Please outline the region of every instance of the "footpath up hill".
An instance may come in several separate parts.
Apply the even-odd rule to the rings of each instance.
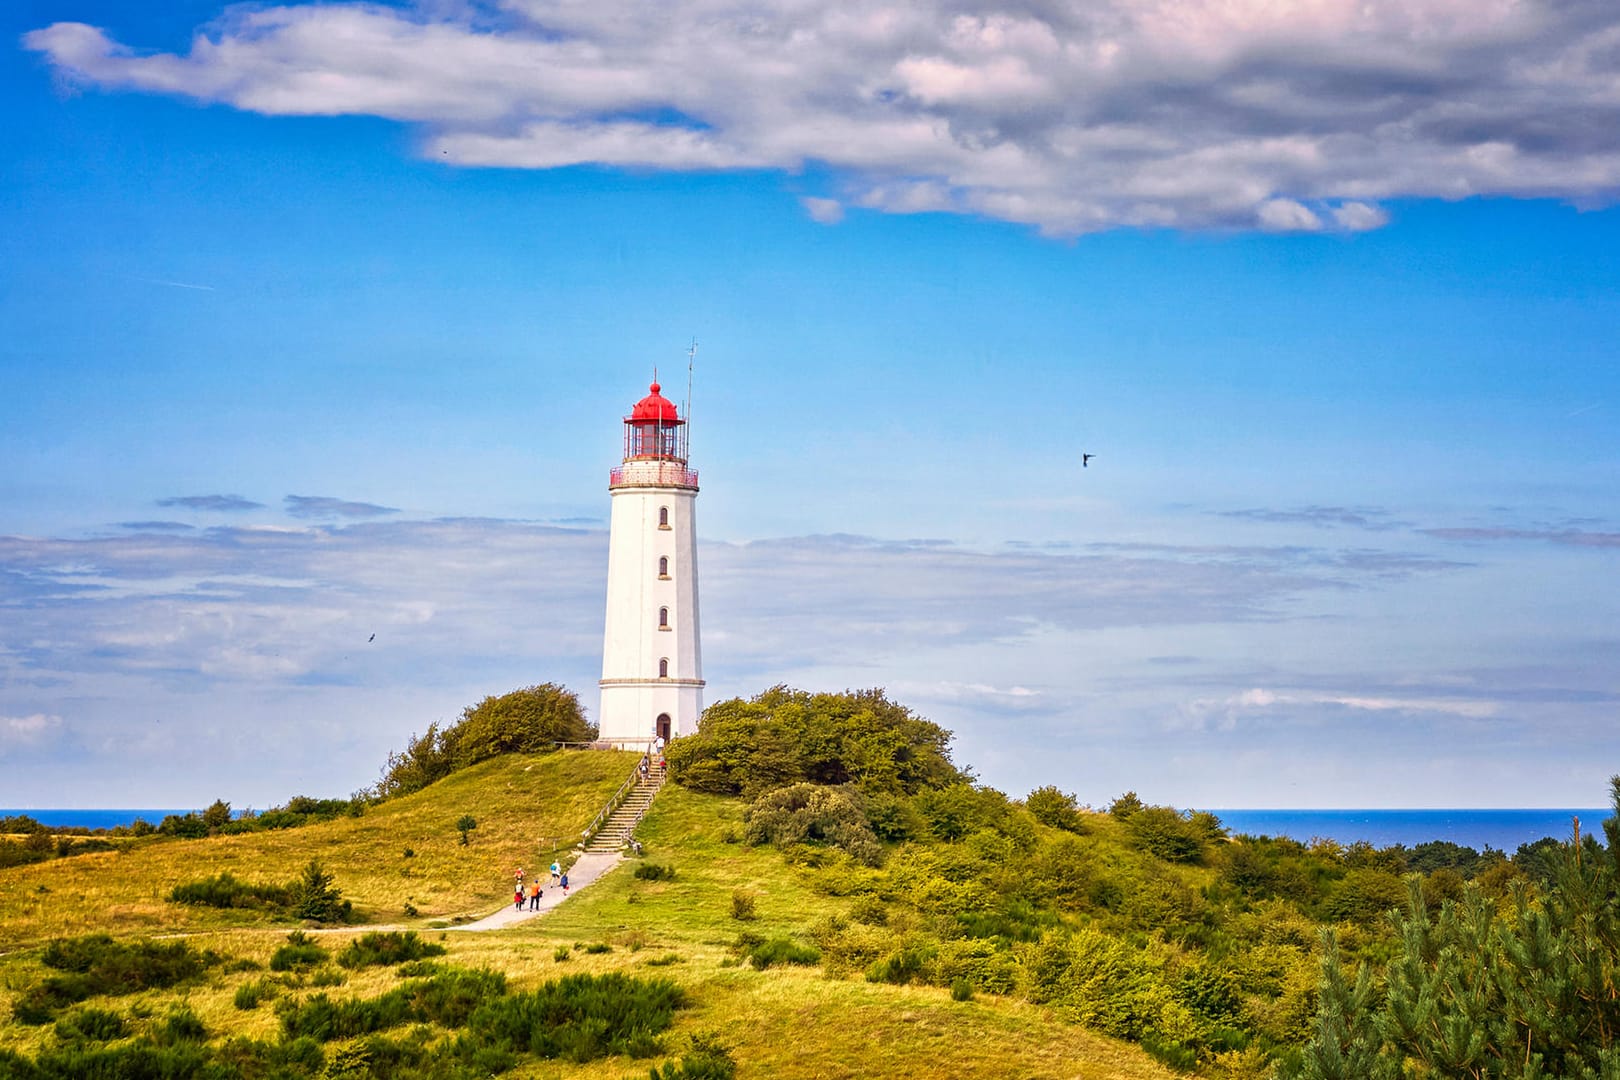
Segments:
[[[541,755],[504,755],[459,770],[421,790],[364,808],[363,814],[287,829],[198,839],[142,838],[119,849],[0,870],[0,950],[10,950],[70,935],[99,931],[116,935],[186,932],[277,923],[262,912],[172,903],[167,897],[176,886],[225,873],[250,884],[282,884],[294,880],[313,857],[332,875],[334,887],[353,903],[357,922],[425,927],[436,921],[486,914],[508,900],[513,869],[569,849],[634,766],[635,753],[570,752]],[[477,821],[464,846],[456,823],[465,815]]]

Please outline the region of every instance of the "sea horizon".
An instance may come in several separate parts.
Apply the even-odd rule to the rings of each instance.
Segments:
[[[1447,841],[1478,850],[1493,847],[1511,854],[1519,845],[1550,837],[1563,841],[1571,835],[1571,818],[1580,818],[1583,833],[1601,834],[1601,821],[1612,814],[1611,808],[1343,808],[1301,809],[1259,808],[1210,808],[1232,835],[1287,837],[1305,843],[1321,838],[1348,845],[1362,840],[1380,848],[1398,844],[1408,847],[1431,841]],[[138,818],[156,826],[165,816],[201,812],[201,808],[0,808],[0,817],[28,816],[48,827],[106,829],[130,825]]]
[[[1287,837],[1305,843],[1320,838],[1348,844],[1365,841],[1379,848],[1399,844],[1409,847],[1432,841],[1447,841],[1482,851],[1487,846],[1512,854],[1520,845],[1549,837],[1565,841],[1572,833],[1572,818],[1580,819],[1582,832],[1601,835],[1601,821],[1613,814],[1612,808],[1458,808],[1431,808],[1211,809],[1232,835]]]

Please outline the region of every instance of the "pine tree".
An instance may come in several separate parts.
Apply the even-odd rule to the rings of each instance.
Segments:
[[[1323,932],[1323,961],[1316,1035],[1305,1049],[1300,1080],[1381,1080],[1400,1076],[1379,1054],[1382,1042],[1373,1024],[1374,987],[1370,967],[1360,966],[1353,988],[1347,980],[1341,962],[1336,935],[1329,929]]]

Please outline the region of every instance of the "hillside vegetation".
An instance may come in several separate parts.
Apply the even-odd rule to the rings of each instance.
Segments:
[[[312,858],[317,859],[364,921],[424,926],[433,921],[485,914],[508,897],[514,868],[549,862],[553,851],[568,851],[638,758],[631,753],[600,752],[585,754],[498,757],[461,770],[421,791],[367,807],[359,817],[345,816],[299,828],[189,839],[153,836],[125,843],[117,849],[0,870],[0,951],[42,944],[55,937],[92,931],[113,933],[195,931],[277,923],[265,910],[177,903],[168,898],[177,887],[225,873],[249,885],[280,886],[299,878]],[[463,846],[456,824],[466,814],[478,822]]]
[[[646,852],[542,917],[493,934],[445,933],[446,923],[505,903],[513,867],[543,865],[554,843],[569,844],[634,767],[635,755],[606,752],[496,755],[346,817],[293,829],[189,841],[146,839],[129,848],[0,871],[0,1011],[0,1077],[77,1075],[443,1077],[704,1077],[1173,1077],[1620,1077],[1614,1050],[1620,819],[1602,843],[1527,845],[1512,857],[1437,843],[1404,850],[1229,836],[1214,816],[1145,805],[1129,792],[1097,810],[1052,787],[1017,800],[978,784],[949,757],[949,734],[877,692],[814,694],[782,688],[710,707],[701,731],[669,747],[671,778],[637,832]],[[360,919],[411,931],[347,928],[304,934],[283,907],[210,908],[164,899],[185,882],[288,883],[315,856]]]

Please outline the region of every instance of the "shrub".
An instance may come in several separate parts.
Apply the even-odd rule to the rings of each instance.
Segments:
[[[974,988],[971,981],[961,976],[952,981],[950,989],[952,1000],[960,1002],[971,1001],[974,995]]]
[[[337,956],[337,963],[343,967],[353,969],[371,966],[388,966],[445,954],[446,949],[443,945],[423,941],[415,932],[375,931],[354,940]]]
[[[54,1032],[58,1039],[64,1041],[88,1041],[105,1042],[123,1037],[126,1032],[125,1022],[118,1014],[105,1010],[87,1007],[69,1012],[55,1023]]]
[[[1330,919],[1353,921],[1367,924],[1377,921],[1387,912],[1402,906],[1407,896],[1407,887],[1399,877],[1387,871],[1375,869],[1357,868],[1349,871],[1326,903],[1326,912]]]
[[[555,961],[560,962],[567,961],[571,955],[571,947],[565,944],[557,947],[554,952],[553,957]]]
[[[489,698],[465,709],[459,722],[443,730],[433,723],[421,737],[413,736],[404,752],[391,754],[375,789],[378,798],[390,798],[416,791],[457,770],[504,753],[542,753],[555,749],[558,742],[586,742],[596,738],[596,728],[587,721],[575,694],[556,684],[547,683]]]
[[[729,1050],[714,1033],[697,1033],[690,1037],[687,1049],[677,1062],[665,1061],[662,1070],[654,1068],[649,1071],[649,1080],[733,1080],[736,1074],[736,1064]]]
[[[926,823],[930,832],[937,840],[956,841],[981,830],[994,828],[1006,818],[1009,808],[1006,797],[993,789],[975,787],[969,783],[963,782],[946,787],[924,791],[912,801]]]
[[[1168,807],[1152,806],[1142,808],[1129,815],[1126,821],[1127,833],[1133,845],[1161,859],[1172,862],[1193,863],[1200,861],[1203,853],[1204,831],[1183,815]]]
[[[912,942],[905,945],[870,965],[864,974],[867,982],[901,985],[919,981],[927,981],[923,975],[938,951],[931,944]]]
[[[1161,978],[1162,961],[1145,950],[1086,926],[1065,937],[1051,936],[1029,949],[1025,956],[1025,989],[1032,1002],[1052,1005],[1071,1019],[1116,1036],[1139,1041],[1150,1031],[1167,1043],[1191,1038],[1199,1028],[1193,1016],[1172,994]]]
[[[614,972],[600,976],[572,975],[547,983],[531,992],[488,1001],[473,1013],[457,1045],[465,1052],[478,1045],[505,1045],[515,1052],[582,1063],[615,1053],[644,1058],[657,1051],[655,1036],[670,1025],[675,1010],[685,1003],[680,987],[669,979],[641,979]]]
[[[171,1047],[186,1043],[200,1043],[206,1041],[207,1033],[202,1022],[190,1008],[182,1005],[172,1008],[159,1024],[150,1029],[148,1037],[159,1046]]]
[[[168,898],[171,902],[227,909],[283,909],[291,903],[292,886],[265,884],[255,885],[240,881],[226,871],[216,876],[176,885],[170,892]]]
[[[1026,807],[1036,820],[1051,827],[1073,832],[1082,832],[1084,828],[1083,820],[1074,795],[1061,792],[1056,786],[1049,785],[1032,791],[1025,801]]]
[[[812,966],[820,962],[820,952],[813,947],[800,944],[786,937],[775,937],[752,948],[748,956],[754,967],[762,970],[774,965],[791,965]]]
[[[1109,814],[1117,820],[1125,821],[1144,808],[1144,804],[1134,791],[1129,791],[1113,800],[1109,808]]]
[[[753,893],[740,889],[734,889],[731,898],[731,918],[741,921],[751,921],[757,917],[756,908],[756,898]]]
[[[163,818],[157,830],[160,834],[179,838],[194,839],[206,837],[209,833],[209,827],[197,813],[188,813],[184,815],[168,815]]]
[[[831,788],[807,782],[802,782],[762,794],[745,812],[745,841],[751,845],[771,843],[784,849],[796,844],[824,844],[841,849],[866,865],[877,866],[882,860],[882,849],[868,822],[859,792],[851,787]]]
[[[313,996],[302,1002],[285,1001],[277,1011],[284,1038],[310,1037],[320,1042],[354,1038],[407,1024],[424,1023],[459,1029],[484,1003],[498,1000],[506,991],[504,975],[485,970],[446,969],[426,980],[413,980],[374,998],[354,998],[335,1002],[324,993]]]
[[[62,974],[49,976],[23,993],[13,1003],[13,1015],[19,1022],[33,1024],[48,1023],[59,1010],[96,994],[125,995],[148,989],[172,986],[199,977],[207,966],[219,961],[213,953],[199,953],[183,942],[162,943],[147,941],[117,942],[105,933],[52,941],[40,957],[45,966]]]
[[[477,821],[470,815],[462,815],[455,824],[455,828],[459,831],[461,845],[466,846],[469,842],[469,833],[477,827]]]
[[[291,886],[291,906],[294,917],[324,923],[346,923],[352,916],[352,903],[344,898],[335,886],[333,875],[324,869],[318,859],[312,858],[305,868],[300,879]]]
[[[233,996],[233,1004],[236,1009],[245,1011],[255,1009],[263,1001],[274,998],[277,993],[275,985],[268,979],[259,979],[239,985]]]
[[[668,952],[659,957],[653,958],[646,961],[646,966],[657,967],[668,966],[683,962],[682,958],[679,954],[672,952]]]
[[[217,800],[204,810],[201,816],[204,824],[209,830],[219,830],[232,821],[232,812],[230,804],[221,799]]]
[[[605,942],[595,942],[584,945],[583,951],[587,954],[597,955],[608,953],[613,951],[613,946]]]
[[[857,784],[865,791],[911,794],[929,787],[958,782],[966,778],[948,759],[949,732],[889,700],[881,689],[818,695],[777,685],[747,701],[739,698],[717,703],[706,709],[698,733],[672,742],[667,751],[672,779],[693,790],[754,797],[771,789],[803,781],[826,785]]]
[[[319,965],[327,960],[329,952],[311,939],[301,930],[295,930],[288,934],[287,943],[279,948],[272,956],[269,965],[272,971],[287,971]]]
[[[644,861],[638,864],[632,874],[636,879],[653,881],[662,880],[672,880],[675,876],[675,870],[673,866]]]

